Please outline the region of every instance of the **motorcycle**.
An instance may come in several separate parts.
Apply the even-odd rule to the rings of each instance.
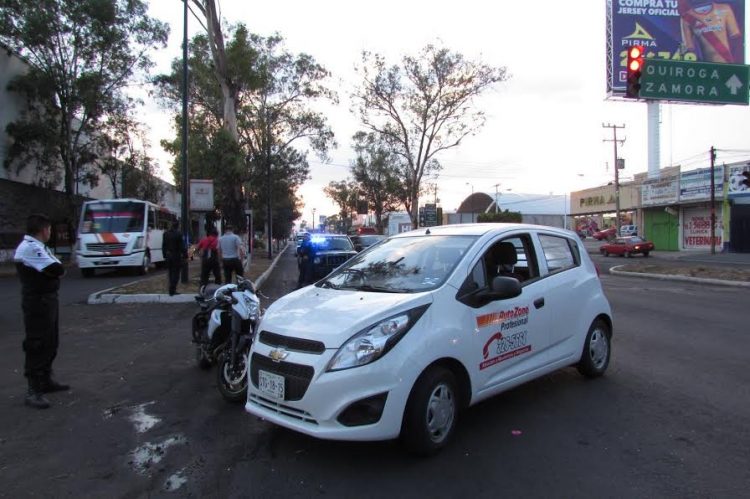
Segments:
[[[192,336],[196,349],[196,359],[199,367],[207,369],[216,363],[218,367],[218,387],[222,397],[231,402],[239,402],[245,400],[248,382],[247,367],[247,358],[251,344],[256,333],[261,313],[260,303],[254,284],[250,280],[237,276],[237,284],[204,286],[199,295],[195,298],[200,308],[193,318]]]

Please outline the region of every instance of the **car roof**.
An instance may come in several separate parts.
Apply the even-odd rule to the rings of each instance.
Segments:
[[[568,236],[575,235],[570,231],[555,227],[531,224],[515,223],[475,223],[473,224],[456,224],[422,228],[394,235],[393,238],[410,237],[429,234],[434,235],[460,235],[481,236],[491,233],[500,233],[518,230],[523,230],[534,231],[538,230],[551,231]]]

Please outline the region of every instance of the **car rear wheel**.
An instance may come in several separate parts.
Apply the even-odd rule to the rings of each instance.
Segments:
[[[576,367],[583,376],[590,378],[594,378],[602,376],[605,372],[609,363],[611,352],[611,331],[607,324],[601,319],[597,319],[591,326],[587,335],[580,360]]]
[[[628,251],[626,251],[624,255],[628,258],[629,258],[633,256],[633,253]]]
[[[603,253],[603,254],[605,257],[609,257],[609,255],[610,255],[608,251],[604,250]]]
[[[452,372],[444,368],[435,366],[429,369],[422,374],[415,384],[408,400],[404,416],[404,425],[402,431],[402,440],[409,451],[421,455],[430,455],[436,453],[447,444],[456,427],[458,412],[458,395],[456,379]]]

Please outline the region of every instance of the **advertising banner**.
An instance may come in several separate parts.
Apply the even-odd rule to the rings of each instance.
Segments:
[[[607,81],[608,91],[614,94],[623,94],[626,86],[626,72],[627,48],[638,44],[644,47],[646,58],[655,58],[676,61],[695,61],[726,64],[744,64],[745,44],[745,0],[726,0],[719,2],[700,0],[608,0],[608,28]]]
[[[197,179],[190,179],[189,183],[190,191],[190,202],[189,206],[191,211],[203,211],[205,212],[214,210],[214,191],[213,180]]]
[[[710,168],[705,168],[681,173],[680,178],[680,189],[679,198],[680,202],[693,201],[704,201],[710,199]],[[716,166],[714,170],[714,191],[715,199],[719,200],[723,199],[723,166]]]
[[[641,206],[669,205],[677,203],[679,198],[679,179],[676,177],[654,181],[645,182],[642,186],[641,193]]]
[[[710,229],[711,225],[710,212],[709,208],[692,208],[683,210],[683,249],[710,249],[711,245]],[[715,230],[715,245],[720,248],[722,244],[722,240],[723,226],[721,216],[717,216]]]
[[[728,196],[731,198],[746,197],[750,197],[750,188],[746,186],[742,183],[745,178],[742,174],[744,172],[750,171],[750,163],[740,163],[738,164],[726,165],[728,172],[729,185],[728,186]]]

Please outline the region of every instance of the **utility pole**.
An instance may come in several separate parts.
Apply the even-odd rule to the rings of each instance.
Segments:
[[[714,175],[715,169],[716,149],[712,146],[710,150],[710,229],[711,233],[710,237],[711,243],[711,254],[714,255],[716,251],[715,231],[716,229],[715,200],[715,182]]]
[[[495,200],[495,212],[497,215],[498,211],[498,188],[500,184],[494,184],[494,185],[496,193]]]
[[[181,204],[182,232],[185,248],[189,247],[189,231],[190,227],[189,212],[189,181],[188,158],[188,45],[188,0],[183,0],[183,57],[182,64],[183,68],[182,87],[182,140],[181,149],[182,171],[182,195]],[[181,269],[181,281],[183,284],[189,282],[187,259],[185,262]]]
[[[607,142],[613,142],[614,150],[614,166],[615,174],[614,181],[616,210],[616,236],[620,236],[620,198],[619,175],[619,167],[617,147],[618,143],[624,143],[625,139],[617,140],[617,130],[626,128],[624,124],[619,126],[607,123],[609,124],[602,124],[602,128],[610,128],[613,132],[613,140],[605,139],[602,141]]]

